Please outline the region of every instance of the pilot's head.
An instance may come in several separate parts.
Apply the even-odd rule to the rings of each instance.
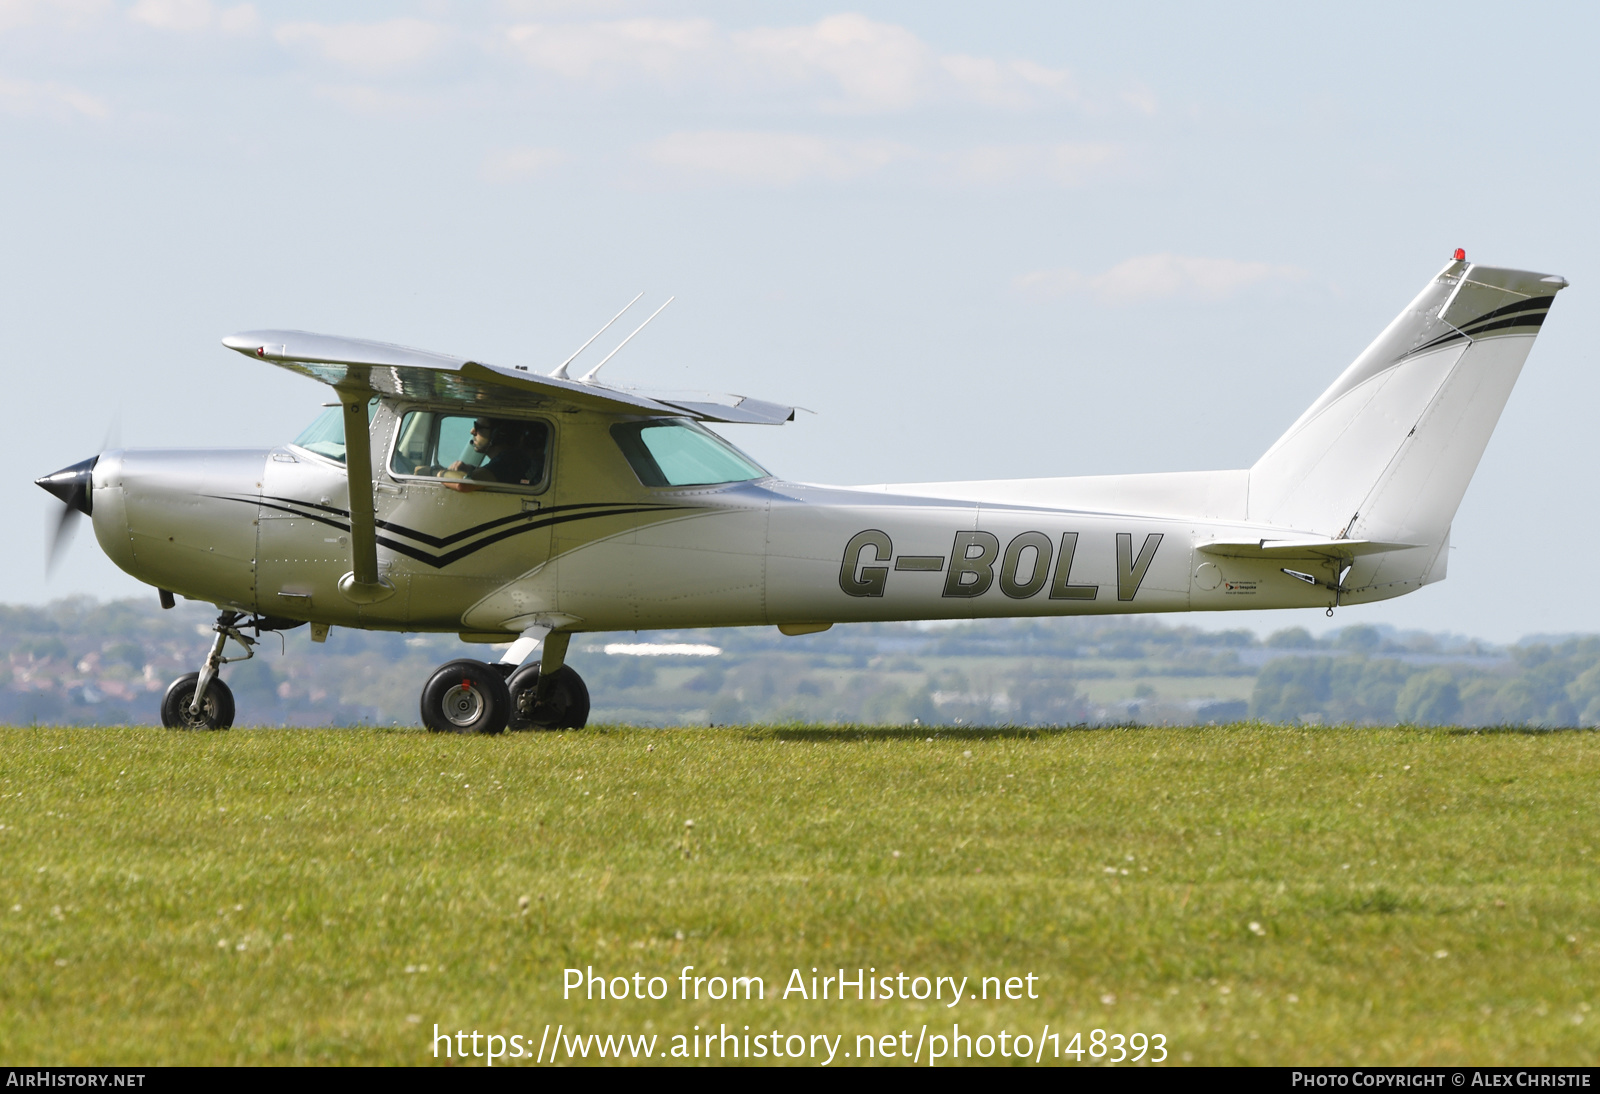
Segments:
[[[491,419],[478,419],[473,423],[471,442],[474,449],[478,452],[483,453],[503,444],[507,431],[505,422]]]

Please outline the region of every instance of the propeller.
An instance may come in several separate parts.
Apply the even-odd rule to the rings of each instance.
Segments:
[[[92,473],[100,457],[97,455],[35,480],[36,484],[57,498],[63,504],[51,534],[47,557],[47,574],[52,571],[69,544],[79,516],[92,516]]]

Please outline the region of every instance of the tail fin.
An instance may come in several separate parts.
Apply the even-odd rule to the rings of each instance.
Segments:
[[[1565,278],[1468,264],[1458,251],[1458,259],[1445,267],[1334,383],[1252,467],[1249,486],[1249,519],[1328,537],[1440,546],[1556,292],[1567,285]]]

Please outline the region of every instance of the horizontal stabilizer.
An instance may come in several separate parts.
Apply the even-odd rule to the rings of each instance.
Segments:
[[[684,417],[716,423],[780,424],[793,419],[793,407],[737,396],[662,394],[546,375],[373,341],[288,330],[263,330],[231,335],[222,344],[242,354],[270,362],[332,386],[384,396],[459,403],[481,408],[484,404],[556,410],[581,410],[654,417]]]
[[[1277,560],[1308,559],[1338,559],[1349,560],[1359,556],[1411,549],[1422,544],[1317,538],[1279,540],[1263,539],[1239,542],[1213,542],[1199,545],[1198,550],[1204,553],[1225,557]]]

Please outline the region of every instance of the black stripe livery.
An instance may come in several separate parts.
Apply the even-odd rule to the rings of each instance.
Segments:
[[[1476,338],[1492,331],[1519,327],[1539,329],[1548,313],[1553,297],[1532,297],[1491,311],[1475,318],[1460,328],[1452,328],[1449,332],[1411,350],[1404,356],[1410,356],[1464,338]]]
[[[531,531],[576,520],[653,512],[664,512],[695,508],[690,506],[618,503],[580,503],[524,512],[494,519],[444,537],[438,537],[389,521],[375,521],[377,527],[435,548],[445,547],[498,528],[498,532],[442,554],[404,543],[380,534],[375,539],[379,545],[440,570],[494,543]],[[304,518],[346,532],[350,530],[349,511],[326,505],[279,497],[246,497],[210,495],[219,499],[257,505]]]

